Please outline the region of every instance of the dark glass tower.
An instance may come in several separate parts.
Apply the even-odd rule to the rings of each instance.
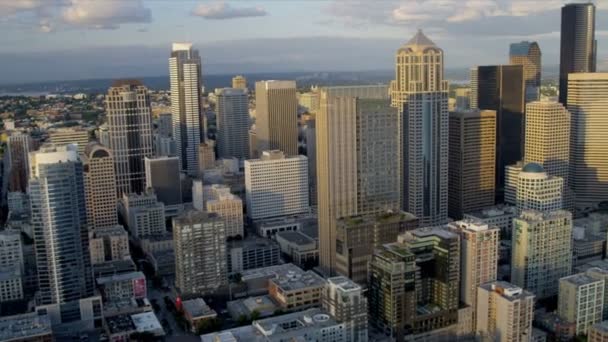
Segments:
[[[577,4],[568,4],[562,7],[561,30],[560,63],[559,101],[566,107],[567,104],[568,73],[592,72],[596,72],[596,57],[597,43],[595,40],[595,5],[592,3],[579,3]]]
[[[476,84],[476,89],[471,89],[477,94],[479,110],[496,110],[496,179],[497,201],[501,202],[504,183],[505,166],[513,164],[520,160],[523,154],[524,138],[525,83],[523,65],[499,65],[495,66],[477,66],[476,80],[472,80],[472,84]]]

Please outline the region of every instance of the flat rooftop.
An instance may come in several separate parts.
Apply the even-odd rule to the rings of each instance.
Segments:
[[[321,277],[312,271],[305,271],[293,264],[289,263],[289,264],[278,265],[255,269],[242,271],[242,280],[244,281],[262,278],[267,278],[268,280],[273,282],[284,291],[291,291],[313,287],[320,287],[325,284],[325,280]]]
[[[355,291],[359,291],[362,289],[361,286],[356,283],[350,279],[346,277],[342,276],[338,276],[336,277],[332,277],[327,279],[328,282],[336,286],[345,292]]]
[[[285,231],[283,232],[279,232],[276,234],[278,238],[279,236],[289,242],[298,245],[303,245],[314,244],[315,242],[316,241],[305,234],[298,231]]]
[[[208,306],[202,298],[197,298],[195,299],[187,300],[182,302],[182,305],[185,311],[186,311],[194,318],[202,317],[207,316],[215,316],[218,314]]]
[[[576,274],[566,277],[562,278],[558,281],[563,282],[561,281],[566,282],[572,284],[576,286],[580,286],[589,284],[600,281],[598,280],[593,278],[583,273],[578,273],[580,274]]]
[[[16,315],[14,316],[0,317],[0,340],[3,341],[13,341],[11,340],[21,341],[38,336],[48,335],[52,334],[52,330],[50,318],[46,315],[40,315],[37,313],[28,313],[26,314]]]
[[[97,284],[102,285],[108,283],[124,281],[139,279],[144,278],[145,280],[145,275],[141,272],[130,272],[128,273],[124,273],[112,275],[111,276],[101,277],[97,278]]]

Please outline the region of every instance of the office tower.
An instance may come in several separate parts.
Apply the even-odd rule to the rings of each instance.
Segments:
[[[241,75],[238,75],[232,78],[232,88],[239,89],[247,89],[247,81],[245,77]]]
[[[448,215],[454,219],[461,219],[464,213],[475,211],[494,205],[495,201],[495,162],[496,154],[495,150],[496,132],[496,112],[489,110],[475,110],[463,112],[450,112],[449,129],[449,141],[450,151],[449,155],[448,190]]]
[[[459,236],[441,227],[412,230],[405,234],[403,243],[386,244],[375,251],[370,264],[370,272],[368,290],[371,323],[398,341],[403,341],[404,335],[416,335],[447,327],[457,323],[458,315],[460,268],[460,245]]]
[[[510,45],[509,56],[509,64],[514,65],[523,65],[525,88],[525,102],[528,103],[534,101],[538,101],[540,97],[541,76],[542,66],[542,54],[539,46],[537,42],[522,41],[518,43],[514,43]]]
[[[87,219],[88,229],[93,230],[99,228],[113,226],[118,224],[117,209],[117,185],[113,154],[109,149],[96,143],[90,143],[85,150],[82,159],[83,163],[85,194],[87,213]]]
[[[421,225],[437,225],[447,222],[448,190],[448,123],[449,119],[448,106],[448,85],[443,76],[444,68],[443,51],[419,30],[417,34],[397,51],[395,79],[390,86],[392,104],[401,114],[399,118],[401,145],[400,157],[401,155],[402,209],[419,217]]]
[[[89,233],[89,247],[92,265],[100,264],[105,262],[123,260],[130,257],[129,244],[129,237],[127,231],[120,225],[115,225],[96,229]]]
[[[570,150],[570,130],[571,118],[570,114],[562,104],[555,102],[537,101],[526,104],[525,133],[525,148],[524,159],[525,163],[529,163],[533,162],[542,165],[549,175],[561,177],[564,181],[564,185],[568,186]]]
[[[171,111],[173,122],[173,137],[176,143],[176,151],[181,163],[181,169],[191,176],[196,176],[198,172],[198,145],[205,140],[203,127],[201,123],[202,117],[201,107],[202,103],[202,79],[201,60],[198,50],[194,50],[191,43],[173,43],[171,56],[169,60],[171,100]]]
[[[471,109],[470,96],[471,98],[471,88],[467,87],[465,88],[456,88],[455,90],[456,110],[461,111],[465,111]]]
[[[320,255],[320,264],[328,274],[334,274],[336,265],[336,241],[337,231],[336,220],[343,217],[377,213],[389,210],[400,211],[399,162],[399,141],[398,114],[396,109],[390,107],[386,86],[352,86],[350,87],[329,87],[320,89],[321,107],[315,118],[316,144],[317,185]]]
[[[257,149],[258,153],[267,150],[280,150],[289,156],[298,155],[298,139],[297,116],[298,104],[296,94],[296,85],[295,81],[260,81],[255,83],[256,109],[256,127]]]
[[[535,294],[539,300],[556,295],[558,291],[558,282],[560,278],[571,275],[572,265],[572,213],[562,210],[547,212],[542,212],[531,210],[526,210],[513,220],[513,226],[511,274],[511,282]]]
[[[490,226],[481,221],[467,220],[450,222],[449,228],[452,232],[460,236],[460,252],[461,256],[460,261],[461,276],[460,281],[460,301],[473,309],[472,323],[476,321],[477,296],[478,287],[483,284],[497,280],[498,254],[499,250],[500,230],[496,227]],[[466,331],[474,331],[475,326],[470,326]]]
[[[254,220],[309,212],[308,181],[308,162],[306,156],[286,156],[282,151],[275,150],[271,151],[264,151],[260,159],[245,160],[245,178],[247,213],[249,217]]]
[[[106,97],[107,121],[110,141],[108,146],[113,153],[115,165],[118,198],[127,193],[142,193],[145,188],[145,175],[144,158],[153,156],[153,130],[150,100],[147,88],[140,82],[136,80],[123,80],[114,82]]]
[[[504,184],[504,171],[506,166],[522,160],[524,145],[524,121],[525,87],[523,65],[497,65],[495,66],[477,66],[475,84],[477,89],[472,91],[477,93],[477,109],[496,110],[497,116],[496,125],[497,129],[496,138],[496,179],[497,201],[501,203]]]
[[[558,315],[563,320],[575,326],[575,335],[587,335],[589,329],[592,325],[602,321],[604,304],[604,295],[605,283],[604,279],[595,279],[583,273],[580,273],[559,279]]]
[[[30,153],[31,172],[29,184],[32,212],[32,218],[38,274],[38,305],[76,303],[76,307],[66,305],[65,310],[78,310],[78,300],[93,295],[93,283],[88,246],[88,231],[86,225],[86,211],[83,167],[74,144],[62,147],[44,147],[38,152]],[[62,312],[62,316],[70,314],[67,312]]]
[[[327,283],[321,295],[321,304],[324,309],[339,322],[343,322],[346,326],[346,340],[356,342],[368,342],[368,335],[367,300],[363,293],[363,288],[348,278],[339,276],[327,279]]]
[[[208,140],[205,142],[200,144],[198,149],[199,157],[199,176],[202,176],[203,172],[214,168],[216,159],[215,160],[214,141],[212,140]]]
[[[571,140],[570,147],[571,151],[570,158],[571,171],[569,181],[571,187],[575,194],[577,207],[587,207],[592,206],[608,198],[608,158],[606,158],[606,146],[608,146],[608,73],[583,73],[579,74],[571,74],[569,78],[568,109],[571,114]]]
[[[168,214],[173,215],[177,213],[182,205],[182,195],[179,162],[179,157],[162,157],[158,158],[145,158],[146,188],[152,188],[156,194],[157,200],[163,203]]]
[[[248,94],[247,89],[223,88],[215,90],[216,100],[217,130],[217,136],[218,154],[219,158],[226,158],[235,157],[241,159],[249,159],[248,133],[249,129],[249,121]]]
[[[516,204],[518,211],[529,210],[535,210],[543,212],[563,209],[563,201],[564,183],[562,178],[548,175],[542,166],[535,163],[528,163],[519,171],[516,192]]]
[[[470,108],[473,109],[478,109],[479,107],[478,90],[479,92],[478,77],[478,66],[471,68],[469,71],[470,83],[470,87],[471,89],[469,97],[470,103]]]
[[[309,180],[310,192],[310,202],[311,206],[316,206],[318,198],[317,191],[317,171],[316,160],[317,156],[316,149],[316,125],[315,116],[308,116],[304,121],[304,125],[303,125],[305,140],[306,151],[306,155],[308,159]]]
[[[138,194],[133,193],[129,194],[124,194],[119,203],[119,211],[124,223],[126,223],[131,234],[136,239],[140,239],[148,236],[161,235],[166,232],[165,215],[165,205],[158,201],[157,197],[152,188],[148,188],[144,193]]]
[[[561,16],[560,55],[560,72],[559,95],[559,102],[567,106],[569,88],[569,74],[576,73],[591,73],[596,71],[596,66],[597,42],[595,39],[595,5],[591,2],[587,3],[569,4],[562,7]]]
[[[167,137],[171,137],[173,133],[172,118],[172,114],[161,114],[158,116],[157,123],[157,127],[156,134],[157,132],[160,136]]]
[[[243,217],[243,204],[241,198],[235,195],[230,192],[230,187],[217,184],[204,186],[203,193],[206,211],[210,213],[215,213],[221,218],[225,220],[225,225],[226,237],[235,237],[237,236],[244,237],[244,233],[243,228],[244,224]]]
[[[23,269],[24,264],[24,260],[20,232],[15,230],[4,230],[0,232],[0,268],[8,267],[16,265]]]
[[[176,278],[175,283],[180,294],[196,294],[201,295],[212,294],[219,288],[227,284],[227,261],[224,220],[215,214],[192,209],[184,212],[177,217],[173,218],[173,237],[175,252],[175,266]]]
[[[336,261],[335,272],[340,275],[345,276],[362,285],[367,285],[368,269],[368,264],[371,259],[374,250],[387,243],[391,243],[397,241],[399,233],[417,228],[417,219],[408,213],[397,211],[396,212],[388,211],[363,215],[349,216],[337,219],[335,243],[336,247],[335,257]]]
[[[84,153],[86,147],[91,139],[91,132],[87,129],[80,127],[74,128],[66,128],[52,129],[48,131],[50,141],[53,145],[58,146],[63,146],[71,144],[77,144],[79,153]]]
[[[154,146],[155,156],[161,157],[166,156],[174,156],[176,147],[175,146],[175,140],[171,137],[163,136],[159,134],[154,134]]]
[[[9,172],[9,178],[8,191],[25,193],[27,190],[27,185],[30,169],[28,156],[29,152],[33,150],[33,142],[28,133],[13,133],[8,136],[7,143],[8,162]]]
[[[534,294],[510,283],[502,281],[497,281],[481,285],[478,290],[476,330],[480,335],[488,340],[503,342],[526,342],[531,341],[533,327],[532,325],[534,310]]]

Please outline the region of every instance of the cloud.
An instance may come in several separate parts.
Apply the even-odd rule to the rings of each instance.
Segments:
[[[36,10],[44,5],[44,0],[9,0],[7,1],[0,1],[0,16],[6,16],[13,15],[19,12]]]
[[[224,2],[219,2],[211,4],[201,4],[192,10],[192,15],[202,17],[208,19],[222,20],[223,19],[233,19],[237,18],[254,17],[266,16],[267,14],[266,10],[260,7],[242,7],[236,8]]]
[[[108,0],[71,0],[71,4],[62,10],[62,18],[64,22],[70,25],[101,29],[116,29],[120,24],[135,23],[146,23],[151,22],[151,10],[145,7],[142,0],[122,0],[118,1]]]

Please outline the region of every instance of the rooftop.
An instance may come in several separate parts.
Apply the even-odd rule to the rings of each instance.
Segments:
[[[465,219],[449,223],[449,227],[468,231],[472,231],[476,232],[487,231],[493,229],[498,229],[495,227],[491,227],[480,219]]]
[[[504,281],[496,281],[484,284],[480,286],[482,288],[488,291],[494,292],[500,294],[504,298],[512,301],[528,297],[533,295],[533,294],[511,283]]]
[[[194,318],[209,316],[215,316],[218,314],[208,306],[202,298],[194,299],[183,301],[182,305],[184,310],[186,311]]]
[[[600,281],[598,280],[593,278],[583,273],[578,273],[580,274],[576,274],[566,277],[562,278],[558,281],[562,282],[566,282],[572,284],[576,286],[580,286]]]
[[[137,314],[131,315],[131,318],[135,327],[138,332],[151,332],[157,335],[164,335],[164,331],[161,325],[156,316],[153,312],[145,312]]]
[[[405,45],[406,46],[436,46],[434,42],[429,39],[423,32],[420,28],[417,32]]]
[[[522,168],[522,172],[535,173],[545,173],[545,169],[540,164],[536,163],[528,163]]]
[[[608,321],[604,321],[597,323],[592,326],[591,329],[598,331],[604,334],[608,334]]]
[[[350,279],[346,277],[342,276],[338,276],[336,277],[332,277],[327,279],[328,283],[333,284],[344,292],[356,291],[360,291],[362,290],[361,286],[356,283]]]
[[[141,279],[144,278],[145,280],[145,275],[141,272],[131,272],[127,273],[124,273],[112,275],[111,276],[101,277],[97,278],[97,284],[102,285],[108,283],[124,281],[129,280]]]
[[[298,245],[305,245],[314,244],[315,240],[302,233],[298,231],[285,231],[283,232],[279,232],[276,234],[278,239],[278,237],[279,237],[291,243]]]
[[[307,288],[324,286],[325,280],[321,277],[312,271],[305,271],[293,264],[289,263],[288,264],[278,265],[261,268],[250,270],[244,270],[242,273],[242,280],[244,281],[262,278],[266,278],[273,282],[284,291],[292,291]]]
[[[465,216],[476,217],[476,218],[485,219],[502,216],[514,216],[516,213],[516,206],[500,205],[490,207],[480,210],[464,214]]]
[[[38,336],[52,334],[52,330],[50,318],[46,315],[38,315],[38,313],[29,313],[25,314],[17,315],[14,316],[0,317],[0,341],[9,341],[14,340],[21,341]]]

